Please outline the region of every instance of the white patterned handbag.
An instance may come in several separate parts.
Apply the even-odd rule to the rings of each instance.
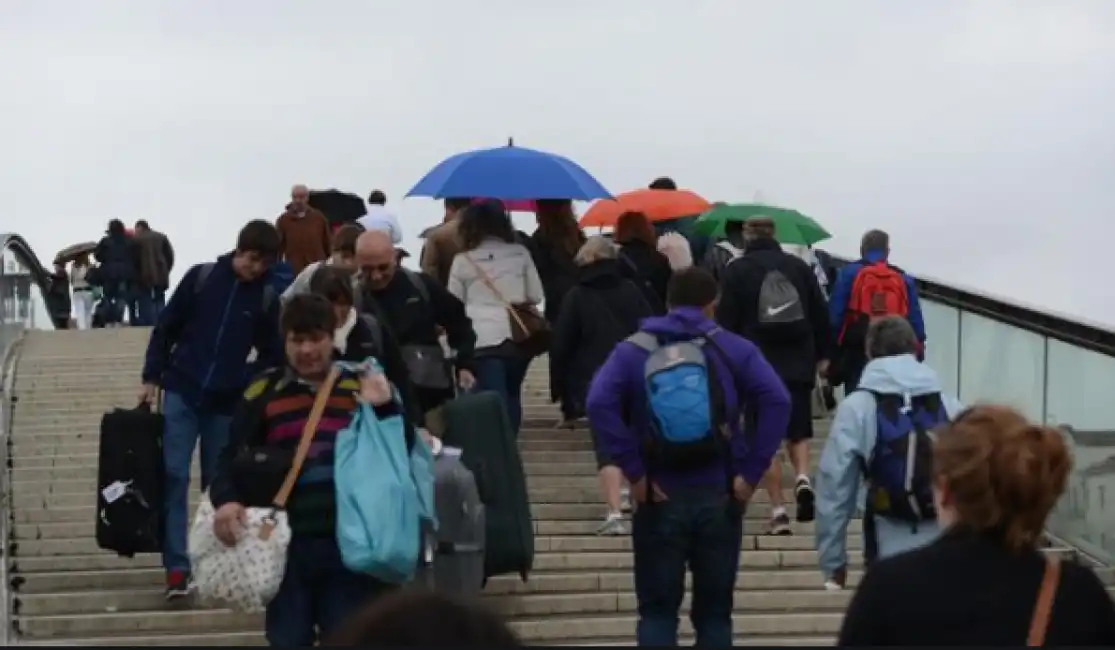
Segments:
[[[251,507],[246,509],[246,522],[235,546],[226,546],[214,533],[215,509],[206,493],[197,510],[189,536],[189,548],[194,583],[200,600],[205,603],[218,603],[246,613],[262,612],[278,592],[284,576],[288,549],[292,534],[284,507],[293,489],[307,455],[323,411],[339,372],[335,367],[319,389],[290,468],[280,489],[274,498],[272,507]]]

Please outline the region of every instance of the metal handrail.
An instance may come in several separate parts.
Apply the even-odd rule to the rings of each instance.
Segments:
[[[0,631],[0,646],[18,645],[14,628],[14,618],[13,597],[9,575],[12,559],[12,532],[11,469],[9,465],[11,446],[10,438],[13,413],[15,370],[26,329],[22,329],[5,348],[0,365],[2,379],[0,399],[0,487],[0,553],[3,557],[0,563],[0,604],[3,608],[4,619]]]

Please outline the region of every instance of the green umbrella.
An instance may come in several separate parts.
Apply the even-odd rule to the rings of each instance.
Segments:
[[[716,203],[714,207],[700,216],[695,227],[697,232],[715,237],[723,237],[725,233],[725,224],[730,221],[743,222],[752,218],[761,217],[769,218],[775,224],[775,238],[782,244],[811,245],[831,237],[831,234],[811,218],[795,210],[760,204],[738,204]]]

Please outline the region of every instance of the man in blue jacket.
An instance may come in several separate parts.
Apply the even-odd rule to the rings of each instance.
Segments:
[[[594,377],[587,399],[586,412],[604,454],[627,476],[636,510],[632,521],[638,615],[637,638],[639,646],[677,646],[678,613],[685,591],[684,574],[688,565],[693,575],[691,618],[699,647],[728,647],[732,645],[732,615],[745,505],[769,467],[790,418],[790,396],[775,371],[752,342],[720,328],[711,319],[719,286],[705,270],[693,267],[674,273],[667,287],[668,315],[644,319],[638,332],[617,345]],[[740,403],[755,405],[758,426],[745,439],[740,429]]]
[[[187,551],[188,494],[190,466],[194,450],[200,440],[201,485],[204,492],[215,474],[217,460],[228,439],[228,428],[232,415],[247,382],[254,373],[247,358],[254,347],[260,368],[283,364],[283,347],[278,326],[280,297],[271,282],[269,267],[278,256],[280,240],[277,230],[268,221],[254,220],[245,225],[238,237],[236,250],[211,263],[192,266],[185,274],[157,322],[149,341],[142,376],[141,401],[154,404],[158,386],[164,388],[164,460],[166,469],[164,566],[166,570],[168,600],[188,595],[190,567]]]
[[[834,379],[833,384],[844,383],[846,395],[856,389],[867,360],[865,345],[867,328],[872,321],[888,316],[899,316],[908,320],[919,341],[919,357],[923,355],[926,336],[923,317],[914,279],[899,268],[889,263],[889,234],[880,230],[870,230],[861,238],[860,259],[840,269],[829,297],[830,324],[837,353],[839,377]]]

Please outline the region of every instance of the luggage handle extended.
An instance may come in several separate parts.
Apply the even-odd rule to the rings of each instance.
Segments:
[[[300,440],[290,467],[282,484],[272,501],[271,511],[265,518],[259,536],[264,542],[268,539],[276,524],[275,514],[284,507],[292,492],[303,465],[308,455],[310,447],[326,405],[340,373],[340,369],[337,365],[333,365],[324,381],[319,387],[309,416],[303,429]]]

